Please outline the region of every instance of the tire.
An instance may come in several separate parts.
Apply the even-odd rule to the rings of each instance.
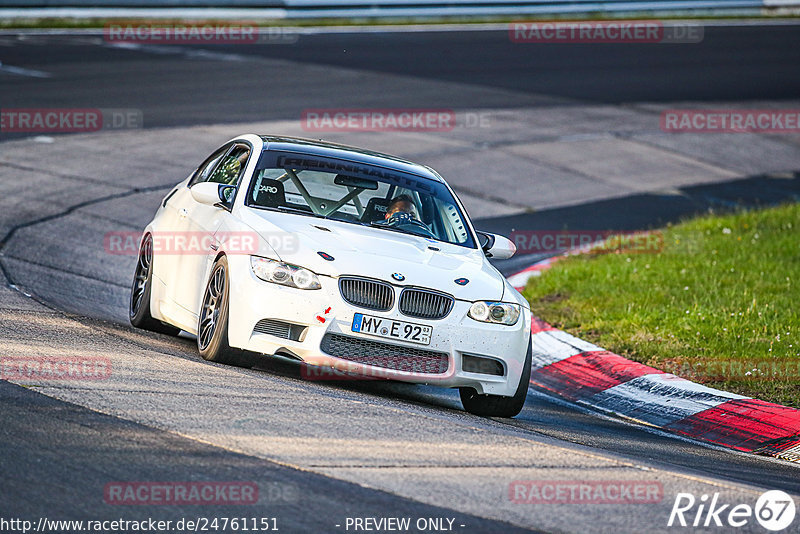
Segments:
[[[204,294],[198,320],[197,339],[198,349],[201,355],[205,360],[239,367],[249,368],[255,365],[257,358],[255,354],[239,349],[230,347],[228,343],[229,293],[229,269],[227,260],[225,256],[221,256],[214,264]]]
[[[525,404],[531,372],[532,350],[532,338],[528,346],[526,358],[520,380],[514,396],[510,397],[478,394],[474,388],[468,387],[459,388],[462,405],[467,412],[475,415],[487,417],[503,417],[510,418],[519,414]]]
[[[143,241],[137,257],[137,263],[132,284],[129,305],[129,321],[135,327],[151,331],[175,336],[179,333],[180,329],[157,320],[152,317],[150,307],[152,281],[153,245],[152,237],[148,234]]]

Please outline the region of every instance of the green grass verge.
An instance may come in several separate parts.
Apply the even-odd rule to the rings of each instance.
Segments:
[[[663,229],[663,251],[647,253],[619,253],[573,256],[563,259],[540,277],[531,280],[524,292],[537,316],[558,327],[613,352],[706,385],[773,402],[800,408],[800,219],[800,203],[765,209],[700,217]]]

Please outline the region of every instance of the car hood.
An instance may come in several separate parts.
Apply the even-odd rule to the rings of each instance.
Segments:
[[[485,259],[482,251],[392,231],[325,219],[245,207],[239,218],[270,244],[282,261],[305,267],[319,274],[328,276],[353,275],[383,280],[395,285],[420,286],[446,292],[461,300],[501,300],[504,292],[503,276]],[[463,278],[469,280],[465,285],[456,284],[454,280]],[[330,255],[334,261],[324,260],[319,252]],[[393,279],[392,274],[403,275],[404,281]]]

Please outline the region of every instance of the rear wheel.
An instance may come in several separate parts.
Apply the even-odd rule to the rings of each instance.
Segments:
[[[474,388],[468,387],[459,388],[460,396],[464,409],[471,414],[488,417],[514,417],[520,413],[526,400],[531,371],[532,351],[532,338],[529,343],[522,374],[514,396],[510,397],[478,394]]]
[[[151,317],[150,304],[152,281],[153,249],[152,237],[148,234],[143,241],[139,251],[131,291],[129,306],[129,320],[134,327],[171,335],[177,335],[181,330]]]
[[[222,256],[215,263],[205,291],[199,316],[197,341],[200,354],[205,360],[247,368],[254,366],[257,356],[247,351],[230,347],[228,343],[229,293],[229,280],[228,263],[226,257]]]

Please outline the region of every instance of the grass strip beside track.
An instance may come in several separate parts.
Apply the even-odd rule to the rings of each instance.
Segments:
[[[534,314],[550,324],[628,358],[716,388],[800,408],[800,230],[800,203],[722,215],[711,214],[663,228],[663,250],[638,253],[587,254],[566,257],[541,276],[530,280],[524,294],[531,303]]]

